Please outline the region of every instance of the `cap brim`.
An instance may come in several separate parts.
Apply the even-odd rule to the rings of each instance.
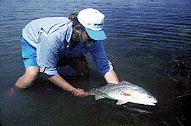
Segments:
[[[87,34],[88,32],[89,37],[94,40],[102,40],[106,39],[106,36],[103,30],[97,31],[86,28],[85,27]]]

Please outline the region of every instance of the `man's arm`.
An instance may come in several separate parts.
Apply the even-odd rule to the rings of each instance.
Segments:
[[[90,53],[92,54],[94,61],[96,65],[97,69],[100,73],[105,74],[104,77],[106,79],[107,83],[117,83],[115,84],[119,83],[118,77],[117,76],[113,69],[113,68],[110,62],[107,57],[106,52],[105,53],[104,47],[101,41],[95,41],[94,46],[93,44],[92,49]]]
[[[104,76],[105,80],[106,78],[107,83],[113,83],[118,84],[119,82],[118,78],[115,72],[114,71],[113,69],[111,72],[107,72]]]
[[[81,89],[77,89],[71,85],[66,81],[58,74],[57,75],[49,76],[51,75],[46,75],[49,80],[55,84],[59,86],[65,90],[66,90],[73,93],[74,95],[79,96],[87,96],[88,94],[83,91],[85,90]]]

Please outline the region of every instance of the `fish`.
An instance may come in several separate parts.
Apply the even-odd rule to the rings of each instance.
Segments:
[[[143,88],[141,87],[126,81],[121,81],[120,83],[116,84],[108,84],[104,86],[97,88],[91,89],[93,90],[88,91],[88,95],[95,95],[95,100],[104,99],[102,98],[107,98],[115,100],[119,100],[116,103],[116,105],[120,105],[128,103],[127,102],[139,104],[150,105],[155,106],[157,102],[157,100],[153,95]]]

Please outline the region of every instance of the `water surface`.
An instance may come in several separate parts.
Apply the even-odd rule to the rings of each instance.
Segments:
[[[166,68],[161,64],[166,64],[176,56],[182,55],[186,55],[190,53],[191,29],[191,4],[190,0],[105,0],[106,1],[96,0],[92,1],[84,0],[71,1],[65,0],[13,0],[9,1],[5,0],[1,0],[0,3],[0,54],[1,58],[0,63],[1,68],[0,73],[0,92],[1,96],[13,86],[19,77],[23,75],[25,70],[22,60],[21,54],[20,39],[21,32],[23,27],[32,20],[39,18],[57,16],[67,16],[76,10],[78,11],[89,7],[97,9],[106,15],[104,30],[108,38],[103,41],[109,60],[113,63],[114,69],[118,76],[120,81],[125,80],[143,87],[153,94],[160,102],[164,102],[168,99],[173,98],[176,94],[177,90],[174,86],[175,82],[164,74]],[[108,124],[119,125],[160,125],[162,120],[158,121],[154,120],[150,117],[134,114],[128,111],[122,111],[105,103],[101,103],[97,105],[91,105],[84,103],[82,99],[68,94],[51,84],[42,76],[39,80],[38,84],[13,96],[7,97],[1,97],[1,124],[4,125],[66,125],[91,125],[95,124],[104,125]],[[92,57],[88,53],[87,58],[89,63],[91,87],[96,87],[105,83],[102,75],[97,72]],[[153,118],[159,119],[155,114]],[[72,75],[72,69],[70,74]]]

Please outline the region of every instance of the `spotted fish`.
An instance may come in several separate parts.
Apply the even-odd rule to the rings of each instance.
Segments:
[[[103,98],[107,98],[115,100],[118,100],[116,104],[119,105],[124,104],[128,102],[140,104],[149,105],[155,105],[156,102],[157,104],[157,99],[150,93],[146,90],[141,87],[138,86],[130,83],[126,81],[123,81],[118,84],[109,84],[105,86],[93,89],[88,92],[89,95],[95,95],[95,99],[98,100]]]

